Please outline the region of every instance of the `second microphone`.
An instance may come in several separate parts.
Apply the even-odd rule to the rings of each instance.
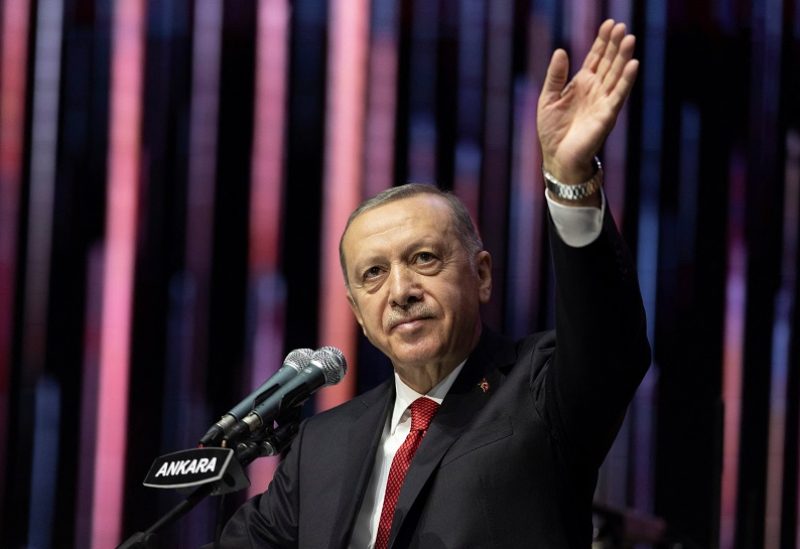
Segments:
[[[271,428],[274,421],[278,421],[287,412],[301,405],[315,392],[321,387],[336,384],[344,377],[347,368],[345,358],[342,352],[335,347],[326,346],[315,351],[307,365],[295,376],[266,398],[256,404],[252,410],[242,420],[237,422],[227,433],[225,439],[229,446],[244,439],[266,427]]]

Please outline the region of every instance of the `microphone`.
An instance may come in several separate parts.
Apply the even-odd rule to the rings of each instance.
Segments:
[[[199,441],[199,446],[211,446],[218,445],[227,434],[229,430],[253,410],[254,406],[274,393],[302,371],[312,358],[314,351],[308,348],[294,349],[286,356],[280,369],[249,395],[216,422]]]
[[[271,395],[257,403],[253,409],[227,433],[226,440],[230,442],[237,441],[242,437],[253,433],[265,426],[272,427],[272,422],[286,412],[305,402],[309,397],[321,387],[338,383],[344,377],[347,368],[345,358],[342,352],[335,347],[325,346],[314,352],[312,357],[305,368]]]

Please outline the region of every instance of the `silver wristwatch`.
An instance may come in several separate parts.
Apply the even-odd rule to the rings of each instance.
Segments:
[[[588,180],[582,183],[576,184],[566,184],[560,181],[542,167],[542,171],[546,187],[552,195],[558,198],[570,201],[577,201],[592,195],[600,189],[603,183],[603,172],[602,165],[598,157],[595,156],[593,160],[595,170],[593,176]]]

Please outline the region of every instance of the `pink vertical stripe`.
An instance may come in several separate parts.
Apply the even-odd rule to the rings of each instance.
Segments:
[[[790,356],[792,317],[796,301],[794,294],[798,245],[797,241],[800,206],[800,135],[791,130],[787,135],[786,146],[784,211],[783,220],[783,252],[781,274],[781,284],[776,295],[773,331],[770,410],[765,517],[764,549],[775,549],[780,548],[783,489],[785,433],[787,394],[787,380]]]
[[[731,159],[730,172],[729,219],[728,232],[728,257],[723,347],[723,394],[724,410],[721,500],[720,515],[720,547],[733,547],[735,533],[736,507],[738,492],[738,474],[742,393],[742,371],[746,294],[747,254],[744,231],[745,186],[746,167],[741,155],[737,154]]]
[[[322,254],[320,316],[320,342],[325,345],[335,345],[343,351],[349,363],[349,374],[337,385],[320,391],[317,401],[317,410],[325,410],[349,399],[354,395],[356,375],[355,360],[356,324],[347,304],[338,257],[338,241],[350,212],[357,206],[361,195],[364,110],[368,36],[369,4],[367,0],[332,0],[331,5],[328,75],[329,89],[327,101],[327,117],[322,235]]]
[[[282,219],[283,161],[287,74],[289,7],[287,0],[261,0],[258,7],[258,21],[256,55],[256,83],[250,212],[249,281],[250,287],[249,296],[256,301],[256,315],[250,377],[250,387],[256,387],[271,375],[281,363],[285,298],[278,271]],[[272,479],[278,458],[255,460],[248,470],[251,482],[249,496],[259,493]]]
[[[120,540],[121,527],[128,399],[130,344],[139,180],[141,105],[144,44],[145,5],[144,0],[118,0],[113,7],[109,132],[108,183],[105,260],[100,345],[99,400],[92,517],[92,547],[99,549],[115,546]]]
[[[23,156],[28,28],[30,6],[28,0],[4,0],[1,6],[0,21],[2,31],[0,35],[0,109],[0,471],[4,471],[7,458],[8,416],[12,324],[17,250],[16,246],[19,215]],[[0,476],[0,495],[5,493],[5,474]],[[4,512],[5,499],[0,496],[0,515]]]
[[[280,243],[285,115],[286,104],[287,52],[289,7],[286,0],[260,0],[258,13],[255,114],[252,159],[252,173],[250,211],[250,236],[249,259],[251,272],[273,271],[277,268]]]

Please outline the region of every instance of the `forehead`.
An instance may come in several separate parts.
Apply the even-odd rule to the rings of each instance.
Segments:
[[[361,214],[353,220],[344,237],[343,244],[345,255],[350,259],[355,251],[381,244],[397,244],[401,239],[444,238],[456,238],[452,209],[446,199],[433,194],[420,194],[386,203],[368,210]]]

